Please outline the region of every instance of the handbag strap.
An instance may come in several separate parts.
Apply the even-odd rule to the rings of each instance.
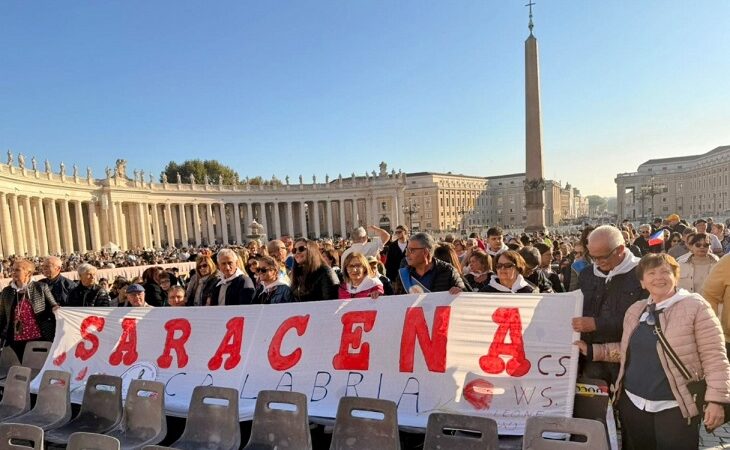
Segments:
[[[694,378],[688,370],[684,365],[679,357],[670,345],[663,332],[661,326],[659,317],[657,315],[655,322],[654,328],[660,344],[667,355],[678,369],[684,378],[688,381],[692,381]]]

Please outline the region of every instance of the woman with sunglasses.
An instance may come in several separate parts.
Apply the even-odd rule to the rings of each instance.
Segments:
[[[670,235],[669,239],[666,241],[665,250],[669,251],[668,250],[678,245],[682,242],[682,237],[680,233],[676,232],[672,232]]]
[[[294,241],[294,266],[292,272],[292,289],[295,301],[305,302],[309,301],[330,300],[338,298],[339,280],[333,269],[326,265],[316,242],[301,238]]]
[[[339,285],[338,295],[338,299],[364,298],[370,298],[375,299],[384,294],[384,287],[378,276],[373,272],[367,260],[363,254],[358,252],[348,253],[343,263],[343,282]]]
[[[258,258],[257,276],[258,284],[254,296],[253,304],[270,304],[289,303],[295,301],[291,290],[286,282],[282,281],[279,275],[279,262],[270,256],[262,256]]]
[[[482,292],[502,293],[538,293],[540,289],[524,279],[523,274],[526,268],[526,264],[523,257],[516,251],[511,250],[501,253],[498,257],[495,266],[496,272],[496,276],[491,278],[488,283],[482,290]]]
[[[186,291],[186,306],[207,306],[213,291],[219,279],[217,268],[211,257],[207,255],[199,255],[196,260],[196,272],[188,284]]]
[[[625,313],[621,342],[588,345],[583,341],[576,342],[582,354],[590,360],[621,363],[616,383],[617,401],[626,439],[625,448],[632,450],[678,450],[698,448],[699,425],[701,421],[709,431],[725,422],[723,404],[730,403],[730,365],[726,355],[721,325],[710,305],[698,294],[678,288],[679,265],[674,258],[666,254],[650,254],[643,257],[635,270],[642,286],[649,293],[648,299],[635,302]],[[680,365],[696,380],[703,376],[707,386],[704,399],[707,404],[703,411],[698,410]],[[671,353],[675,353],[679,363],[674,363]],[[665,347],[658,339],[664,337]],[[672,352],[665,352],[664,347],[671,348]]]
[[[679,287],[688,291],[700,293],[707,277],[710,271],[720,259],[709,251],[711,243],[709,235],[705,233],[697,233],[688,238],[688,243],[690,252],[677,259],[680,267],[680,278],[678,284]]]

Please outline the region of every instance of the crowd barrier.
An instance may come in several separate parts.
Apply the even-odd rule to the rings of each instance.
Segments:
[[[174,263],[151,265],[122,267],[111,269],[98,269],[96,279],[107,278],[111,282],[118,276],[122,276],[130,280],[135,277],[141,276],[144,271],[149,268],[158,266],[166,269],[176,267],[180,270],[180,274],[185,274],[196,267],[194,262],[182,262],[178,263]],[[77,271],[71,271],[69,272],[62,272],[62,275],[73,280],[78,280],[78,275]],[[0,289],[2,289],[10,283],[11,278],[0,278]],[[42,275],[35,275],[32,279],[39,280],[45,277]]]

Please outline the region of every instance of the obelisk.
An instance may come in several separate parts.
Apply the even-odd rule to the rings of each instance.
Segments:
[[[534,4],[531,0],[526,6],[530,7],[529,22],[530,35],[525,42],[525,89],[526,111],[526,170],[524,186],[526,197],[527,220],[525,230],[527,232],[540,232],[545,231],[545,211],[543,165],[541,139],[541,127],[538,44],[533,32],[532,9]]]

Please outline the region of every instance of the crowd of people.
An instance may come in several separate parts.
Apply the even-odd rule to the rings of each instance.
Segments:
[[[730,309],[721,307],[730,297],[730,256],[719,258],[730,251],[730,234],[723,224],[701,219],[690,224],[674,215],[635,227],[630,221],[595,228],[587,226],[578,234],[506,234],[499,226],[488,229],[485,236],[446,236],[440,240],[425,232],[412,233],[400,224],[392,233],[372,225],[352,230],[349,241],[314,240],[284,236],[263,243],[254,239],[244,246],[175,250],[138,255],[135,261],[150,264],[139,279],[96,279],[96,270],[116,258],[102,252],[87,261],[49,257],[42,260],[14,259],[7,270],[13,280],[0,294],[0,332],[7,343],[21,356],[28,340],[53,340],[54,310],[60,307],[169,307],[265,304],[363,298],[377,299],[402,293],[433,292],[485,292],[503,295],[565,292],[580,289],[584,298],[583,315],[572,320],[573,331],[580,333],[580,376],[604,380],[613,387],[621,420],[624,448],[636,449],[697,448],[699,423],[712,430],[726,421],[723,404],[730,404],[730,370],[725,343],[730,334]],[[187,274],[155,266],[161,262],[194,260],[196,268]],[[696,404],[690,389],[704,382],[706,405]],[[79,272],[79,283],[66,279],[61,272],[72,267]],[[36,282],[31,277],[38,269],[46,277]]]

